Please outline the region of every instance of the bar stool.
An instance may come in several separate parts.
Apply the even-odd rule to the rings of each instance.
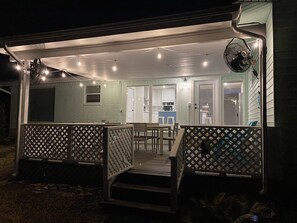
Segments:
[[[165,120],[164,116],[159,116],[158,119],[159,124],[165,124]]]
[[[175,123],[175,119],[174,116],[168,116],[167,119],[167,124],[174,124]]]

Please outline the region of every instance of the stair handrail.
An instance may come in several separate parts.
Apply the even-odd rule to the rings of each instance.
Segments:
[[[184,137],[185,129],[183,128],[179,130],[173,145],[173,147],[170,153],[169,158],[171,162],[171,207],[172,211],[177,210],[178,202],[177,198],[178,196],[178,190],[180,185],[181,179],[182,179],[185,167],[185,163],[184,144]]]

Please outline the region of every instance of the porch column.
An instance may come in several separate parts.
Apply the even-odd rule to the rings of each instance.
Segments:
[[[29,99],[30,79],[30,73],[29,69],[27,69],[29,66],[30,61],[26,61],[26,65],[23,67],[25,68],[20,71],[19,78],[19,97],[18,110],[17,131],[17,143],[15,165],[15,175],[17,176],[19,173],[19,160],[22,155],[23,151],[22,152],[23,147],[22,142],[23,130],[22,125],[27,123],[28,121],[28,115]]]

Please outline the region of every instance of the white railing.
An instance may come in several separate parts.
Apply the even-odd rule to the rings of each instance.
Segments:
[[[133,167],[134,161],[133,140],[133,125],[122,125],[120,126],[112,126],[104,128],[104,137],[103,143],[104,141],[103,164],[103,194],[105,200],[109,200],[110,196],[110,186],[113,181],[116,177],[116,176]]]
[[[185,130],[185,146],[186,166],[186,170],[198,174],[214,174],[255,177],[261,177],[262,169],[262,159],[261,161],[262,153],[262,131],[260,127],[240,126],[182,126]]]
[[[180,129],[176,138],[174,142],[173,147],[170,153],[169,157],[171,161],[171,209],[175,211],[176,209],[177,211],[178,201],[178,192],[181,180],[183,176],[185,165],[184,141],[184,135],[185,129]]]
[[[26,124],[22,126],[22,144],[21,157],[29,159],[42,160],[60,162],[73,162],[85,164],[102,165],[103,153],[103,128],[107,126],[103,124],[81,124],[47,123],[33,123],[31,124]]]

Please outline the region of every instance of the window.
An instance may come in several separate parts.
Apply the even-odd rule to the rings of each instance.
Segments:
[[[100,85],[92,85],[90,86],[86,86],[85,91],[85,103],[90,104],[97,104],[101,102],[101,89]]]

